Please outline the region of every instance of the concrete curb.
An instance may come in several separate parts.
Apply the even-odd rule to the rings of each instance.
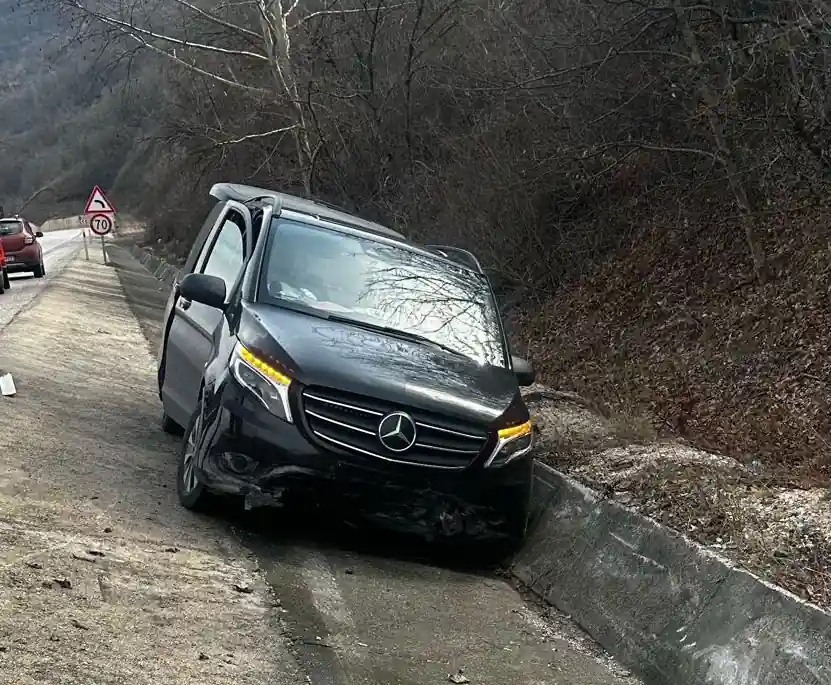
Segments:
[[[678,534],[587,489],[561,473],[540,463],[536,465],[534,502],[540,517],[529,542],[512,564],[512,574],[544,600],[570,615],[601,645],[651,685],[822,685],[831,682],[831,615],[733,565]]]
[[[545,464],[535,464],[534,503],[537,522],[526,546],[516,557],[511,568],[512,575],[545,601],[572,616],[598,643],[643,678],[646,685],[826,685],[831,682],[831,615],[736,566],[676,533],[639,514],[610,501]],[[180,270],[135,245],[129,250],[156,279],[172,285]]]

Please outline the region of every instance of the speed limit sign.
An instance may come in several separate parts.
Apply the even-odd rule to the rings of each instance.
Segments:
[[[113,227],[113,222],[112,217],[107,214],[99,213],[91,216],[89,222],[90,227],[93,233],[100,236],[104,236],[110,233]]]

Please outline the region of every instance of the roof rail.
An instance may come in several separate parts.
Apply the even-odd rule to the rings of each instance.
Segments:
[[[465,249],[452,246],[438,245],[427,245],[426,249],[439,253],[440,255],[469,267],[481,274],[485,273],[480,263],[473,253]]]
[[[242,204],[246,204],[254,201],[262,201],[271,204],[274,208],[275,213],[279,213],[282,203],[282,201],[279,193],[245,185],[228,183],[216,183],[211,188],[209,192],[210,195],[220,201],[234,200]]]
[[[345,213],[350,213],[350,210],[348,210],[343,207],[318,198],[313,198],[309,201],[321,205],[330,209]]]

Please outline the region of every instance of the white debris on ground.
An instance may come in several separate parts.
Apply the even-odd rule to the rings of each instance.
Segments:
[[[16,387],[12,375],[8,373],[0,375],[0,395],[8,397],[14,396],[16,393]]]
[[[527,623],[529,631],[550,643],[552,651],[555,653],[564,649],[569,649],[588,656],[614,674],[623,685],[642,685],[642,681],[627,668],[618,663],[607,653],[586,633],[575,625],[571,617],[534,597],[529,597],[529,602],[533,603],[534,609],[527,607],[517,611]]]
[[[831,609],[831,494],[826,488],[802,489],[777,486],[764,477],[759,463],[749,459],[747,464],[733,458],[697,449],[679,440],[659,439],[642,431],[621,430],[623,422],[570,394],[535,387],[526,394],[539,433],[543,461],[608,497],[662,523],[821,606]]]
[[[13,378],[10,374],[5,374],[0,376],[0,395],[7,397],[12,397],[16,395],[16,387]]]
[[[763,514],[767,516],[772,524],[781,529],[783,525],[788,528],[801,527],[811,525],[819,529],[831,532],[831,496],[826,489],[802,490],[789,490],[781,489],[777,491],[766,489],[753,492],[747,499],[748,506],[754,509],[753,514]]]

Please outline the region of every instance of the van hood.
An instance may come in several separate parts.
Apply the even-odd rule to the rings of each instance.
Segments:
[[[515,374],[507,369],[484,365],[429,345],[402,339],[339,321],[335,321],[277,306],[243,302],[238,329],[240,342],[280,363],[302,385],[318,385],[458,418],[488,424],[499,418],[520,394]]]

